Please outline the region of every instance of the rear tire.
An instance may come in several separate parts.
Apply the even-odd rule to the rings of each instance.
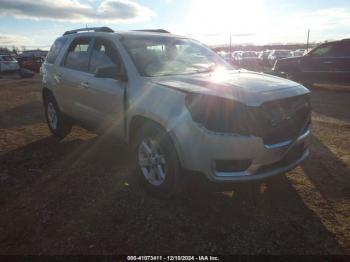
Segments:
[[[161,127],[156,124],[150,123],[146,123],[142,127],[135,139],[133,149],[133,153],[135,157],[135,161],[137,168],[137,175],[149,193],[158,197],[165,198],[169,198],[177,195],[182,187],[181,169],[175,148],[169,136]]]
[[[44,101],[45,115],[48,126],[52,134],[56,139],[61,140],[65,137],[71,132],[72,126],[72,125],[60,111],[53,95],[49,94],[44,97]]]

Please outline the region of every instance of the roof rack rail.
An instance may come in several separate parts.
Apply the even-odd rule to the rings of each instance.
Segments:
[[[144,29],[140,30],[132,30],[134,31],[147,32],[162,33],[170,33],[170,32],[164,29]]]
[[[75,34],[75,33],[87,31],[86,32],[92,31],[97,32],[110,32],[110,33],[114,32],[111,28],[107,27],[85,27],[87,28],[73,29],[75,30],[66,31],[63,35],[63,36],[71,34]]]

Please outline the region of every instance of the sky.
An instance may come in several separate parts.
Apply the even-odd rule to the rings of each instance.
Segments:
[[[0,0],[0,46],[12,46],[48,49],[54,40],[68,30],[89,26],[108,26],[115,30],[124,30],[162,28],[177,34],[188,36],[199,40],[210,45],[227,44],[231,41],[235,44],[306,43],[307,30],[310,29],[310,40],[314,42],[350,38],[350,0],[188,0],[68,0]]]

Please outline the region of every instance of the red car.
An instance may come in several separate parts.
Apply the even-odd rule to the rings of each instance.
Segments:
[[[24,68],[37,73],[40,71],[40,68],[44,60],[42,57],[39,57],[30,56],[26,57],[20,57],[17,59],[19,63],[21,68]]]

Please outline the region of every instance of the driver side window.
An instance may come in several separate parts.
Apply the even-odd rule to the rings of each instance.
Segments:
[[[91,55],[89,67],[89,72],[93,74],[95,73],[97,68],[103,66],[110,66],[117,65],[119,69],[120,67],[120,61],[119,56],[116,50],[110,41],[102,39],[96,39],[91,52]]]
[[[76,38],[71,44],[69,48],[65,59],[63,65],[64,66],[71,69],[79,71],[87,72],[88,67],[89,55],[89,48],[91,40],[91,38],[88,38],[85,37],[81,38]]]

